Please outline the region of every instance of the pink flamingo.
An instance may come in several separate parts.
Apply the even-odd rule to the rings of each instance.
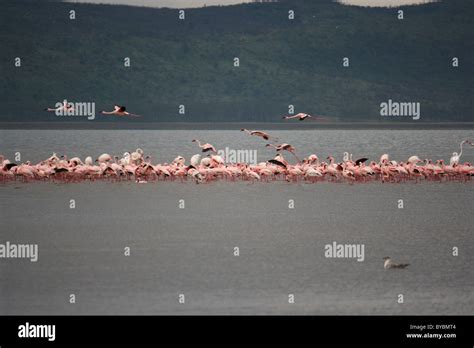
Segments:
[[[286,151],[290,153],[296,158],[299,163],[300,161],[300,159],[296,156],[295,152],[296,150],[292,145],[285,143],[277,145],[271,144],[266,144],[266,147],[270,147],[275,148],[275,149],[277,152],[282,151]]]
[[[202,144],[201,143],[199,140],[195,139],[193,139],[192,142],[196,142],[200,148],[201,148],[202,152],[212,152],[217,153],[215,147],[208,143]]]
[[[262,138],[266,140],[269,140],[270,138],[270,136],[266,133],[262,131],[255,130],[251,131],[243,128],[240,130],[243,131],[249,134],[250,135],[257,136]]]
[[[73,104],[68,103],[67,100],[64,100],[62,105],[56,108],[50,108],[48,107],[44,109],[45,111],[52,112],[67,111],[65,112],[73,111],[74,109]]]
[[[313,116],[309,114],[305,113],[300,113],[293,115],[283,116],[282,119],[286,120],[293,119],[297,119],[300,121],[304,121],[304,120],[312,118],[316,120],[327,120],[326,118],[318,116]]]
[[[126,111],[126,107],[124,106],[115,105],[114,108],[114,110],[109,112],[103,110],[102,112],[101,110],[101,114],[105,115],[122,116],[137,117],[141,117],[143,116],[131,113],[130,113]]]

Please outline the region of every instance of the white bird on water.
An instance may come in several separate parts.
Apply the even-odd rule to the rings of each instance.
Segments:
[[[384,262],[384,269],[405,269],[410,264],[398,264],[392,261],[393,260],[389,257],[385,257],[383,258]]]
[[[451,166],[456,165],[458,165],[463,152],[463,145],[465,144],[469,144],[473,146],[474,146],[474,144],[468,140],[465,140],[460,143],[460,153],[458,154],[457,152],[453,152],[452,156],[450,159],[450,164]]]

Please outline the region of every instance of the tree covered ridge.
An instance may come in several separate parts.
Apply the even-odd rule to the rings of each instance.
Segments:
[[[98,111],[117,103],[146,116],[146,121],[278,121],[292,103],[298,111],[326,115],[342,121],[381,120],[379,104],[389,99],[421,103],[421,121],[472,121],[472,97],[474,90],[473,60],[474,50],[472,37],[474,2],[466,0],[453,0],[419,6],[403,6],[405,20],[397,20],[397,9],[366,8],[340,5],[329,0],[284,0],[277,3],[251,4],[185,10],[186,20],[178,20],[178,10],[119,6],[26,1],[8,1],[2,4],[0,19],[1,65],[0,100],[3,106],[0,121],[60,121],[65,120],[42,112],[43,108],[62,100],[96,102]],[[22,57],[22,68],[14,67],[14,57]],[[452,57],[459,57],[460,66],[454,69],[451,64]],[[350,68],[342,67],[343,56],[350,58]],[[186,115],[180,115],[177,108],[181,104],[186,106]],[[124,67],[124,57],[131,57],[131,68]],[[295,11],[295,20],[288,20],[288,10]],[[76,19],[69,20],[70,9],[76,10]],[[234,57],[240,58],[240,67],[234,67]]]

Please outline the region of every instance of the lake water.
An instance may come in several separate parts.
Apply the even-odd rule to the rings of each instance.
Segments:
[[[303,183],[273,182],[269,183],[219,182],[199,185],[190,182],[160,182],[138,185],[131,182],[35,183],[0,183],[0,243],[33,243],[39,246],[39,261],[0,259],[0,314],[474,314],[474,289],[472,265],[474,260],[473,214],[474,182],[385,184]],[[0,130],[0,152],[12,160],[15,152],[21,152],[22,161],[44,159],[54,151],[70,156],[97,156],[104,152],[118,155],[141,146],[156,161],[170,161],[179,154],[188,157],[197,152],[193,137],[211,143],[219,149],[256,149],[260,160],[266,160],[274,155],[260,138],[250,137],[238,131],[186,130],[164,131],[120,130]],[[449,160],[452,151],[458,151],[460,140],[474,137],[473,130],[314,130],[296,131],[271,130],[272,134],[295,146],[301,158],[315,152],[321,159],[330,154],[339,159],[346,150],[358,157],[378,158],[388,152],[396,161],[415,154],[422,158]],[[325,258],[324,247],[332,242],[364,245],[365,260]],[[383,256],[390,256],[396,261],[411,264],[406,270],[383,270]],[[466,147],[463,161],[474,161],[474,149]],[[69,294],[76,294],[76,304],[69,304]],[[295,304],[288,304],[288,294],[295,294]],[[70,198],[76,201],[76,209],[69,209]],[[397,209],[398,199],[404,200],[404,209]],[[185,304],[179,304],[179,294],[185,294]],[[124,256],[124,247],[130,247],[131,256]],[[459,256],[452,256],[454,246],[459,247]],[[288,209],[289,199],[294,200],[295,209]],[[185,200],[185,209],[178,208],[179,200]],[[404,295],[404,304],[397,303],[399,294]],[[234,256],[234,247],[239,247],[240,256]]]

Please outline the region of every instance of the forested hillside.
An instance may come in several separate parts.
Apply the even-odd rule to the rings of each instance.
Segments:
[[[145,116],[145,121],[279,121],[279,116],[287,112],[289,103],[295,105],[295,110],[324,115],[342,121],[385,121],[380,115],[380,103],[389,99],[421,103],[421,121],[471,121],[473,115],[474,73],[474,0],[452,0],[418,6],[404,6],[404,20],[397,19],[397,9],[367,8],[341,5],[329,0],[287,0],[276,3],[250,4],[185,10],[185,20],[178,20],[178,10],[36,1],[2,1],[0,11],[0,121],[65,121],[42,109],[64,99],[71,101],[96,102],[97,111],[110,108],[116,103],[126,105],[129,110]],[[459,57],[459,68],[452,67],[452,57]],[[295,20],[288,20],[288,10],[294,10]],[[185,106],[185,115],[177,113],[180,104]],[[15,67],[15,57],[21,57],[21,67]],[[130,57],[130,67],[124,67],[124,57]],[[343,57],[349,57],[349,67],[343,67]],[[239,57],[240,67],[233,66],[235,57]],[[75,19],[70,19],[70,9],[75,11]]]

